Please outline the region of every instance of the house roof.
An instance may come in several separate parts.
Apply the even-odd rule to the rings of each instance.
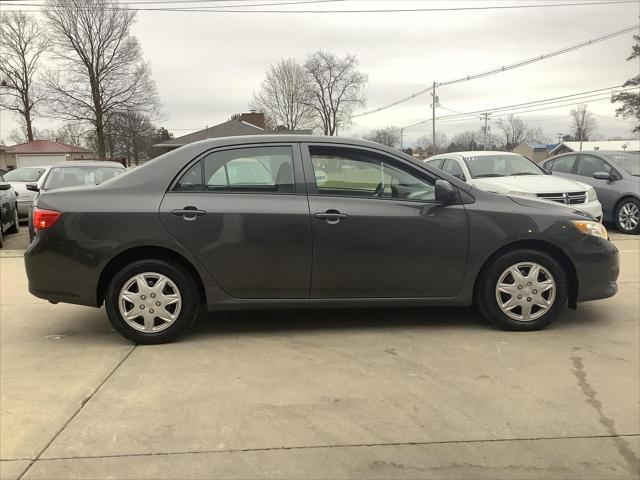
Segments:
[[[582,151],[605,150],[621,151],[625,150],[630,151],[636,151],[640,150],[640,140],[623,140],[619,141],[590,141],[582,142]],[[556,153],[563,146],[572,151],[580,151],[580,142],[574,141],[563,142],[555,146],[550,152],[552,154]]]
[[[67,153],[93,153],[91,150],[81,147],[66,144],[59,142],[48,140],[36,140],[7,147],[7,153],[26,154],[44,154]]]
[[[175,148],[206,139],[218,138],[235,136],[273,134],[311,134],[311,130],[279,131],[269,131],[243,121],[232,119],[220,124],[195,132],[154,145],[154,147],[167,148]]]
[[[538,150],[541,149],[546,150],[546,146],[536,142],[526,141],[527,142],[523,142],[520,144],[518,145],[525,145],[534,150]]]

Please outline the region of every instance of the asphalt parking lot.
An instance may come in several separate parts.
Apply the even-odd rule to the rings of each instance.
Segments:
[[[298,310],[220,314],[196,325],[182,341],[171,345],[134,347],[113,331],[102,309],[50,304],[29,295],[18,236],[0,253],[0,477],[4,479],[193,478],[639,478],[640,468],[640,239],[614,235],[622,260],[619,294],[615,298],[580,305],[577,311],[568,310],[549,330],[529,333],[502,332],[484,325],[470,309]]]

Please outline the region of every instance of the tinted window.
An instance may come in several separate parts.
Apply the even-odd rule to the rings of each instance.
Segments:
[[[310,148],[312,162],[319,193],[329,195],[365,197],[393,198],[420,201],[435,201],[434,182],[421,179],[408,172],[389,164],[390,159],[363,151],[346,149],[319,147]]]
[[[6,173],[5,178],[7,182],[37,182],[42,175],[45,171],[45,168],[26,168],[18,168]]]
[[[565,156],[556,158],[553,162],[551,167],[551,171],[555,172],[566,173],[570,173],[573,171],[573,167],[576,159],[576,155]]]
[[[209,191],[246,191],[291,193],[295,192],[292,148],[285,146],[275,146],[273,147],[259,147],[228,150],[212,153],[204,159],[204,188]]]
[[[445,172],[459,179],[464,181],[465,177],[462,169],[458,162],[454,160],[450,159],[445,159],[442,169]]]
[[[202,170],[202,164],[199,160],[191,167],[186,171],[175,185],[174,190],[179,191],[203,191]]]
[[[92,166],[70,166],[68,167],[55,167],[51,169],[43,185],[43,190],[49,190],[67,187],[86,185],[96,185],[101,183],[125,172],[125,168]]]
[[[597,157],[589,155],[582,155],[578,163],[577,174],[578,175],[589,177],[593,177],[593,174],[597,172],[602,172],[611,173],[611,167],[605,162],[601,159]]]

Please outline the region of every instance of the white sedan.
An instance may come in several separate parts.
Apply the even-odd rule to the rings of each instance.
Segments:
[[[529,197],[561,203],[589,214],[601,221],[602,217],[602,207],[592,186],[579,182],[551,175],[535,163],[518,154],[508,152],[490,151],[470,151],[436,155],[423,161],[483,190],[495,193]]]

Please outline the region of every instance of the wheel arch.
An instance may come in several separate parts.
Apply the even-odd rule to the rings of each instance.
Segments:
[[[543,240],[533,239],[528,239],[513,242],[503,246],[491,254],[484,262],[475,279],[473,291],[473,302],[476,302],[478,288],[484,273],[494,260],[507,253],[515,250],[526,249],[537,250],[547,254],[559,262],[566,272],[569,280],[568,299],[568,304],[570,308],[575,308],[579,287],[576,267],[568,255],[562,249],[551,243]]]
[[[149,260],[154,259],[170,261],[179,265],[188,273],[192,276],[199,290],[201,300],[206,306],[206,291],[201,276],[191,262],[179,253],[169,248],[156,246],[137,246],[125,250],[119,253],[109,260],[101,272],[98,283],[96,295],[98,306],[102,305],[107,287],[114,275],[124,266],[134,261],[141,260]]]

